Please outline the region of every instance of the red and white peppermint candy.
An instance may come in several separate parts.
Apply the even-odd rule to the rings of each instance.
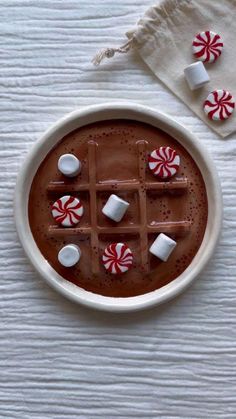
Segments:
[[[193,41],[192,46],[193,53],[198,60],[205,62],[211,63],[217,60],[217,58],[221,55],[223,46],[223,44],[222,40],[220,36],[214,32],[210,31],[205,31],[198,33],[195,37]]]
[[[160,148],[152,151],[150,155],[148,160],[149,162],[149,167],[155,176],[157,176],[161,178],[167,178],[171,177],[176,174],[177,171],[180,165],[180,158],[176,151],[169,147],[160,147]]]
[[[235,102],[232,96],[228,91],[224,90],[215,90],[209,94],[203,105],[204,109],[205,112],[210,119],[215,120],[224,120],[229,118],[233,112],[235,107]]]
[[[77,224],[80,220],[83,214],[84,210],[82,205],[79,199],[72,196],[67,195],[60,198],[56,201],[54,203],[52,206],[52,214],[55,220],[58,224],[60,224],[65,227],[71,227]]]
[[[106,248],[102,257],[103,264],[106,270],[111,273],[114,274],[120,274],[125,272],[129,270],[133,263],[133,255],[131,251],[127,245],[123,243],[113,243],[106,247]]]

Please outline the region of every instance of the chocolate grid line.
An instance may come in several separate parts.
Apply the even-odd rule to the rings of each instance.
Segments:
[[[140,183],[140,186],[138,190],[139,198],[140,220],[140,230],[139,228],[140,242],[141,263],[145,273],[148,269],[148,255],[147,250],[148,246],[147,223],[146,193],[145,185],[146,175],[146,141],[140,141],[136,143],[138,148],[138,167]]]
[[[140,241],[140,252],[142,269],[146,272],[148,271],[148,233],[169,233],[177,235],[184,235],[190,230],[191,222],[187,221],[165,222],[156,222],[149,225],[147,221],[146,190],[157,190],[164,191],[185,189],[189,186],[187,178],[180,178],[173,181],[165,182],[150,182],[146,181],[146,151],[148,142],[143,140],[136,143],[138,159],[138,165],[139,181],[97,182],[97,174],[96,153],[98,145],[95,141],[88,141],[88,169],[89,183],[77,183],[72,185],[62,182],[50,182],[47,188],[47,192],[63,193],[84,191],[88,191],[90,196],[90,226],[82,227],[62,228],[53,226],[49,226],[48,233],[57,236],[71,236],[79,234],[90,235],[92,251],[91,260],[92,274],[98,274],[100,270],[99,255],[99,235],[103,233],[106,234],[138,234]],[[97,220],[97,191],[109,191],[116,192],[121,190],[132,191],[137,191],[139,197],[140,225],[125,226],[105,227],[99,226]]]
[[[188,181],[187,178],[177,178],[173,181],[159,182],[153,182],[145,181],[145,190],[169,191],[176,190],[187,189],[188,185]],[[61,193],[78,192],[89,191],[90,187],[88,183],[82,184],[68,184],[62,181],[55,182],[53,181],[48,184],[47,188],[47,192],[59,194]],[[118,182],[110,182],[108,181],[96,183],[96,191],[114,191],[116,190],[135,191],[139,190],[140,186],[140,182],[136,182],[131,180],[130,182],[125,181],[125,182],[120,181]]]
[[[191,225],[191,221],[177,221],[173,222],[155,222],[155,224],[147,225],[147,234],[152,233],[159,233],[174,234],[177,236],[182,236],[186,234],[190,229]],[[91,234],[91,226],[68,228],[62,228],[55,226],[49,226],[48,232],[56,237],[65,236],[63,235],[71,236],[79,234]],[[134,234],[139,232],[139,225],[134,225],[130,226],[123,226],[107,227],[103,227],[97,226],[97,234],[114,234],[114,228],[116,234]]]
[[[89,190],[90,196],[90,211],[91,229],[90,233],[92,250],[92,270],[95,275],[99,272],[99,242],[97,228],[97,207],[96,184],[96,152],[97,144],[92,141],[88,143],[88,151],[89,173],[89,180],[90,186]]]

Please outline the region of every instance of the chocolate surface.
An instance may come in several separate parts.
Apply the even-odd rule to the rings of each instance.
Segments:
[[[41,164],[33,180],[29,198],[29,220],[32,233],[41,253],[57,272],[66,279],[87,290],[107,296],[126,297],[143,294],[159,288],[176,278],[187,268],[200,247],[206,227],[208,210],[205,185],[199,169],[187,151],[174,139],[159,129],[140,122],[125,120],[111,120],[88,125],[68,134],[50,152]],[[177,151],[181,160],[180,168],[176,176],[163,182],[153,175],[148,168],[147,159],[148,153],[161,146],[169,146]],[[55,200],[67,193],[81,198],[85,211],[80,223],[74,228],[63,228],[56,225],[51,213],[51,206]],[[104,248],[112,242],[125,242],[134,254],[134,265],[129,271],[121,275],[108,274],[102,265],[101,258]],[[104,216],[101,210],[112,192],[130,203],[130,207],[121,222],[117,224]],[[163,262],[149,253],[148,249],[160,231],[177,241],[177,245],[167,262]],[[75,178],[66,178],[57,169],[58,158],[65,153],[75,154],[82,162],[82,173]],[[62,246],[71,243],[79,245],[82,255],[78,264],[71,268],[64,268],[58,263],[57,255]]]

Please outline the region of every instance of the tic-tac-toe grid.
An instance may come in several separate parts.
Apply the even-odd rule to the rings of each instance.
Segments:
[[[147,215],[146,194],[148,190],[164,191],[185,189],[189,186],[187,178],[180,178],[175,180],[162,182],[158,181],[146,181],[146,152],[148,145],[147,141],[136,141],[138,164],[138,169],[139,181],[129,180],[125,182],[121,181],[102,182],[97,180],[97,150],[98,144],[94,141],[88,141],[88,183],[79,182],[71,184],[62,182],[50,182],[47,188],[48,192],[61,194],[88,191],[90,196],[90,226],[80,227],[64,228],[53,226],[49,226],[49,233],[55,236],[71,236],[79,234],[83,234],[90,235],[91,245],[91,265],[93,274],[97,274],[100,270],[99,249],[99,235],[103,233],[108,234],[138,234],[140,242],[141,268],[148,273],[148,233],[161,233],[180,235],[187,233],[190,229],[192,223],[188,221],[162,222],[155,222],[155,225],[148,224]],[[109,192],[118,193],[123,190],[128,191],[137,191],[139,196],[140,218],[140,223],[137,225],[124,225],[99,226],[97,218],[97,192]]]

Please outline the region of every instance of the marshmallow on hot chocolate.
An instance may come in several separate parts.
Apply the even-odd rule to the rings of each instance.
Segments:
[[[155,241],[153,243],[149,250],[150,252],[151,253],[163,261],[167,261],[167,260],[174,249],[177,243],[172,239],[166,235],[162,233],[160,234],[159,234]]]
[[[76,176],[80,173],[81,169],[81,163],[77,157],[72,154],[64,154],[59,158],[58,163],[58,168],[61,173],[68,177],[72,177]]]
[[[116,195],[112,194],[103,208],[102,211],[104,215],[116,222],[120,222],[123,217],[130,204],[126,201],[120,198]]]
[[[81,254],[80,248],[76,245],[72,244],[68,244],[61,249],[58,254],[58,260],[62,266],[67,267],[71,267],[75,265],[79,262]]]

